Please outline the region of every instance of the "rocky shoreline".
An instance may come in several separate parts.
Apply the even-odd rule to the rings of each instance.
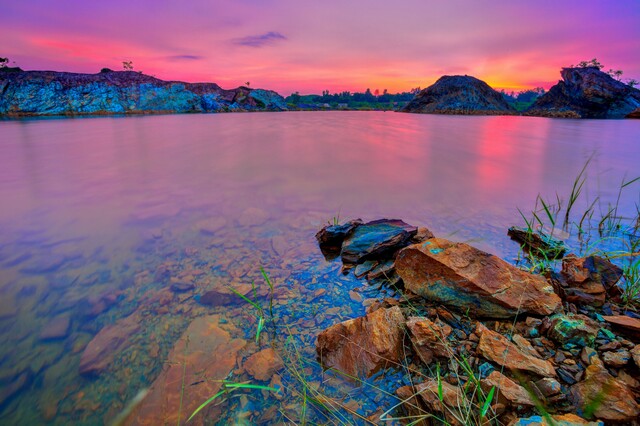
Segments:
[[[454,243],[434,236],[427,228],[417,228],[398,220],[382,220],[366,223],[357,220],[341,225],[327,225],[315,236],[326,258],[341,256],[344,273],[352,273],[374,285],[389,285],[403,290],[401,299],[387,298],[368,306],[365,316],[337,323],[319,334],[316,347],[318,359],[325,368],[334,369],[356,379],[365,379],[384,369],[404,370],[413,384],[398,386],[396,392],[404,412],[419,424],[439,424],[443,421],[456,425],[494,421],[510,425],[550,425],[549,417],[561,425],[640,424],[640,315],[620,305],[620,289],[617,285],[623,271],[602,257],[568,255],[562,258],[562,271],[544,276],[521,270],[496,257],[463,243]]]

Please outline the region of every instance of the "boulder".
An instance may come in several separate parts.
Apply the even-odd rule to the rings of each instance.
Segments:
[[[478,322],[475,334],[480,336],[480,340],[476,351],[483,357],[488,360],[496,363],[514,371],[527,371],[545,377],[556,377],[556,372],[552,364],[549,362],[533,356],[523,351],[504,337],[498,333],[490,330]]]
[[[99,374],[109,366],[113,361],[116,355],[130,344],[129,339],[141,329],[141,319],[139,315],[135,313],[119,320],[114,324],[105,326],[89,343],[84,350],[81,356],[79,367],[79,374],[86,375]]]
[[[427,299],[453,306],[477,316],[500,318],[505,318],[524,313],[543,315],[550,315],[561,308],[561,300],[554,292],[552,287],[543,277],[523,271],[495,256],[463,243],[455,243],[441,238],[433,238],[423,243],[410,246],[400,251],[396,259],[396,270],[404,282],[406,289]]]
[[[456,75],[454,76],[443,76],[430,86],[420,92],[403,108],[401,112],[420,113],[477,115],[497,115],[516,114],[515,110],[500,93],[491,88],[488,84],[474,77]]]
[[[525,388],[516,383],[512,380],[494,369],[486,378],[481,380],[481,387],[487,394],[493,386],[496,388],[497,401],[502,403],[506,402],[510,405],[535,406],[533,398],[527,392]]]
[[[556,314],[549,319],[549,328],[547,334],[549,337],[562,345],[574,345],[582,347],[588,346],[592,346],[600,328],[598,324],[593,320],[583,315],[568,313],[570,314]]]
[[[590,413],[597,418],[607,421],[624,422],[630,422],[640,416],[640,406],[635,401],[634,394],[625,383],[611,376],[607,370],[596,364],[587,367],[584,380],[572,386],[570,390],[570,399],[581,413]]]
[[[145,425],[184,424],[189,416],[204,402],[220,390],[223,381],[235,367],[237,354],[247,343],[243,340],[234,338],[225,330],[220,327],[220,317],[215,315],[196,318],[189,326],[171,350],[160,374],[153,383],[145,397],[125,422],[128,425]],[[204,416],[205,410],[194,417],[190,423],[201,425],[208,421],[216,420]]]
[[[273,348],[267,348],[252,355],[245,361],[244,366],[245,370],[254,378],[261,381],[267,381],[271,379],[275,372],[284,367],[283,361]]]
[[[417,232],[417,228],[407,224],[401,220],[385,219],[381,219],[366,223],[356,227],[351,234],[347,236],[342,245],[342,251],[341,255],[343,263],[348,263],[355,264],[374,259],[382,259],[390,257],[398,250],[408,245],[410,240]]]
[[[526,115],[567,118],[623,118],[631,114],[640,107],[640,90],[634,88],[613,78],[596,67],[578,67],[576,68],[562,68],[561,73],[562,79],[546,93],[538,98],[530,108],[526,111]]]
[[[359,377],[368,377],[380,370],[398,364],[403,358],[402,344],[404,333],[403,328],[405,321],[404,317],[399,307],[395,306],[387,309],[379,309],[364,316],[336,324],[321,332],[317,338],[316,349],[319,360],[325,368],[335,368],[349,375]]]
[[[566,247],[563,242],[547,234],[541,230],[528,230],[524,228],[514,226],[508,229],[508,236],[513,240],[519,243],[525,251],[537,257],[552,259],[562,258],[566,251]]]
[[[418,355],[426,365],[430,364],[434,356],[441,357],[450,357],[454,352],[447,341],[447,339],[452,332],[452,328],[448,325],[440,321],[433,322],[427,318],[417,317],[410,317],[406,323],[407,328],[410,332],[410,339],[412,344]]]

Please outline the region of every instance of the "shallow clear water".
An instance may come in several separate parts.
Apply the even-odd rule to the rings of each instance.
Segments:
[[[255,336],[256,316],[246,305],[206,306],[195,297],[213,288],[228,293],[229,286],[246,291],[254,280],[263,303],[269,294],[258,269],[262,266],[275,283],[274,308],[279,323],[292,327],[272,339],[281,341],[289,334],[300,343],[300,355],[313,362],[315,335],[330,324],[364,313],[363,299],[394,293],[340,274],[340,264],[324,260],[312,235],[332,218],[400,218],[411,224],[428,226],[436,235],[467,242],[514,261],[519,248],[505,236],[508,225],[523,223],[517,210],[530,211],[538,193],[554,198],[556,191],[566,200],[577,173],[592,154],[585,191],[589,199],[599,196],[603,205],[616,199],[621,180],[640,175],[640,120],[558,120],[523,117],[463,117],[370,112],[269,113],[0,121],[0,397],[0,421],[4,424],[99,424],[111,422],[140,390],[149,386],[160,371],[170,349],[194,317],[219,313],[230,332],[250,341]],[[84,347],[103,328],[132,314],[140,316],[140,330],[127,338],[105,370],[96,377],[81,376],[77,370]],[[277,422],[300,413],[293,400],[249,396],[227,402],[220,422]],[[373,396],[359,388],[348,395],[364,413],[392,401]],[[631,215],[639,201],[637,187],[628,187],[619,212]],[[41,336],[48,325],[69,320],[69,326],[54,339]],[[173,283],[192,283],[196,288],[180,293],[169,290]],[[318,366],[308,365],[308,381],[320,382]],[[264,416],[277,403],[279,411]]]

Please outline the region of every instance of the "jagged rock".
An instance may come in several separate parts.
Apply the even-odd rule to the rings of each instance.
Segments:
[[[395,273],[395,264],[393,260],[388,260],[388,261],[380,263],[373,268],[367,275],[367,280],[371,281],[379,279],[391,278]]]
[[[443,76],[432,85],[418,93],[402,110],[403,112],[418,113],[451,114],[476,115],[495,115],[516,114],[515,109],[507,102],[503,96],[484,82],[472,76],[457,76]]]
[[[598,256],[590,256],[583,258],[579,258],[574,255],[569,255],[563,259],[561,275],[566,285],[563,286],[564,298],[569,302],[587,304],[594,306],[602,306],[605,302],[607,293],[611,296],[615,296],[621,293],[616,284],[622,276],[622,269],[605,259]]]
[[[95,374],[99,374],[110,365],[116,355],[129,344],[129,339],[140,330],[141,326],[140,324],[141,320],[139,314],[134,314],[119,320],[114,324],[105,326],[89,343],[84,350],[81,356],[79,367],[79,373],[84,375]]]
[[[407,320],[406,325],[411,334],[411,341],[418,355],[426,365],[430,364],[434,356],[441,357],[450,357],[453,353],[447,342],[447,340],[453,329],[448,325],[440,321],[434,322],[427,318],[417,317],[411,317]]]
[[[603,360],[606,365],[616,368],[625,367],[623,366],[627,365],[631,358],[631,354],[626,350],[620,350],[616,351],[609,351],[603,353]]]
[[[637,336],[640,336],[640,319],[634,318],[624,315],[614,315],[610,316],[603,316],[604,319],[609,323],[619,327]]]
[[[480,341],[477,348],[478,353],[488,360],[503,366],[511,370],[520,371],[528,371],[544,377],[556,377],[556,372],[553,366],[550,362],[530,355],[522,351],[514,344],[509,341],[498,333],[490,330],[479,322],[475,333],[480,336]]]
[[[433,238],[423,243],[410,246],[400,251],[395,262],[396,270],[404,282],[406,289],[427,299],[450,305],[479,316],[499,318],[511,317],[519,313],[531,313],[541,315],[550,315],[561,308],[561,300],[543,277],[525,272],[511,265],[499,258],[463,243],[454,243],[445,239]]]
[[[316,349],[321,364],[326,368],[335,368],[350,375],[360,377],[368,377],[380,370],[399,362],[403,357],[402,348],[404,317],[399,307],[395,306],[387,309],[379,309],[364,316],[333,325],[320,333],[317,340]]]
[[[251,376],[258,380],[265,381],[270,380],[274,374],[274,373],[284,367],[283,361],[273,348],[267,348],[252,355],[245,361],[244,368]]]
[[[547,333],[550,338],[563,345],[576,345],[582,347],[587,346],[591,346],[594,342],[600,328],[596,322],[583,315],[568,313],[570,314],[556,314],[549,319],[549,328]]]
[[[440,381],[441,387],[438,381],[432,378],[428,378],[422,383],[416,385],[416,390],[429,410],[428,412],[433,411],[442,412],[450,425],[462,425],[452,414],[451,411],[460,412],[460,404],[463,404],[466,399],[461,389],[444,381]],[[442,401],[439,394],[441,388]]]
[[[82,74],[47,71],[28,71],[12,73],[0,73],[0,114],[9,116],[114,114],[215,112],[237,110],[287,110],[284,99],[275,92],[241,87],[233,90],[225,90],[213,83],[188,83],[173,81],[164,81],[135,71],[110,72],[94,74]]]
[[[635,398],[633,394],[626,384],[610,375],[605,369],[598,365],[589,365],[585,371],[585,379],[571,387],[570,392],[570,398],[577,408],[583,412],[592,412],[595,417],[601,420],[622,422],[634,420],[640,415],[640,406],[635,402]]]
[[[588,118],[623,118],[632,113],[640,107],[640,90],[616,80],[596,67],[562,68],[561,73],[562,79],[546,93],[538,98],[531,107],[527,110],[526,115],[551,117]]]
[[[556,415],[550,416],[554,423],[549,422],[543,417],[538,415],[527,418],[522,418],[518,419],[514,422],[510,422],[508,426],[604,426],[604,423],[600,421],[588,421],[574,414],[568,413],[570,414]]]
[[[417,228],[407,224],[401,220],[387,219],[380,219],[357,226],[346,238],[343,243],[341,255],[343,263],[361,263],[367,260],[378,259],[382,259],[386,256],[390,256],[398,250],[408,245],[410,240],[417,233]]]
[[[561,393],[562,392],[562,388],[559,382],[552,378],[544,378],[537,381],[533,382],[533,384],[543,397],[546,398],[552,397]]]
[[[434,238],[434,235],[428,228],[424,227],[418,227],[417,230],[416,234],[411,240],[412,243],[420,243],[426,241],[427,239]]]
[[[318,242],[322,252],[336,252],[339,254],[343,242],[346,237],[351,234],[355,228],[363,224],[362,219],[355,219],[340,225],[337,224],[333,225],[328,225],[324,227],[316,233],[315,237]]]
[[[220,327],[219,316],[213,315],[196,318],[189,326],[170,352],[167,361],[163,363],[163,370],[151,386],[147,395],[124,423],[128,425],[153,425],[178,424],[180,414],[183,422],[205,401],[221,389],[222,382],[235,367],[237,354],[246,344],[245,340],[232,338],[230,334]],[[189,422],[201,426],[205,420],[204,414],[200,413]]]
[[[497,400],[499,402],[504,402],[505,401],[512,405],[534,406],[535,404],[532,398],[524,388],[499,372],[494,370],[486,378],[481,380],[481,386],[485,392],[489,392],[491,388],[495,386],[496,390]]]
[[[42,340],[48,340],[61,339],[67,336],[69,331],[70,323],[70,317],[66,315],[62,315],[64,316],[59,316],[47,323],[47,325],[41,330],[39,338]]]
[[[354,274],[357,278],[361,278],[368,274],[377,264],[379,262],[375,261],[369,260],[359,264],[355,267]]]
[[[558,259],[565,255],[566,247],[563,242],[547,234],[541,230],[534,230],[530,231],[524,228],[514,226],[509,228],[507,234],[511,239],[520,243],[523,249],[535,256],[551,259]]]

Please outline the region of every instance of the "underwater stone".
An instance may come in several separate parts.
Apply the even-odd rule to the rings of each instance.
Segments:
[[[284,367],[283,361],[273,348],[267,348],[252,355],[245,361],[244,366],[245,370],[254,378],[261,381],[266,381],[271,379],[274,373]]]
[[[531,313],[541,315],[549,315],[561,308],[561,300],[554,292],[552,287],[543,277],[523,271],[495,256],[463,243],[456,243],[440,238],[433,238],[424,243],[410,246],[400,251],[395,262],[396,270],[404,282],[406,289],[427,299],[439,302],[479,316],[497,318],[506,318],[518,314]]]

